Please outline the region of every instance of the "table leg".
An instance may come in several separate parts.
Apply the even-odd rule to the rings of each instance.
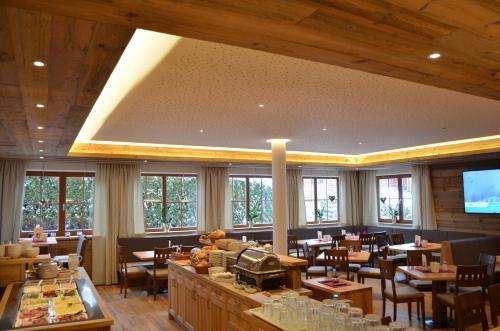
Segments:
[[[446,307],[442,305],[439,305],[437,300],[436,295],[440,293],[445,293],[447,289],[447,281],[432,281],[432,312],[433,310],[432,320],[427,320],[426,325],[430,328],[445,328],[449,325],[448,320]]]
[[[312,255],[313,255],[312,258],[313,265],[316,265],[316,258],[319,254],[318,253],[318,246],[313,246],[311,247]]]
[[[286,287],[292,289],[298,289],[302,287],[301,272],[301,271],[300,267],[292,267],[288,266],[290,267],[286,267],[286,277],[287,275],[286,282]]]

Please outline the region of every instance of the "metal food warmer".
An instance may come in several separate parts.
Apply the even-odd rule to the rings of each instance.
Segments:
[[[286,280],[286,274],[285,270],[281,268],[281,264],[278,255],[259,249],[247,248],[239,254],[236,265],[234,267],[238,280],[254,285],[263,290],[275,289],[284,285]]]

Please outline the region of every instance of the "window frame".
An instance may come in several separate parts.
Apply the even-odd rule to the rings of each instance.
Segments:
[[[162,178],[162,218],[164,222],[166,221],[167,209],[167,177],[195,177],[196,179],[197,190],[196,191],[196,227],[169,227],[169,232],[178,232],[197,231],[199,224],[198,202],[199,198],[198,195],[198,191],[199,179],[197,174],[187,173],[188,174],[154,173],[141,173],[141,177],[149,176]],[[144,229],[146,233],[165,233],[164,228],[147,228],[147,221],[148,220],[144,219]],[[143,213],[144,211],[144,200],[143,202]],[[141,196],[143,193],[141,191]]]
[[[66,230],[65,226],[66,222],[65,218],[66,212],[65,208],[66,200],[66,181],[68,177],[72,178],[91,177],[95,178],[95,172],[73,172],[51,171],[27,171],[25,175],[27,176],[34,176],[38,177],[47,176],[59,177],[59,190],[58,213],[58,231],[48,231],[48,233],[54,233],[60,237],[65,236],[68,231],[71,236],[75,236],[79,231],[86,235],[93,235],[93,229]],[[33,236],[33,231],[23,231],[21,223],[20,230],[20,237],[26,238]],[[95,185],[94,187],[94,202],[95,200]],[[23,206],[24,204],[24,198],[23,200]],[[93,219],[94,221],[94,214]]]
[[[236,174],[228,176],[230,181],[232,177],[233,178],[245,178],[245,198],[246,196],[245,202],[246,214],[248,215],[250,211],[250,178],[256,178],[260,179],[265,178],[272,178],[272,176],[266,175],[243,175]],[[258,229],[267,228],[272,228],[274,220],[269,224],[256,224],[253,222],[249,222],[248,219],[246,225],[235,225],[232,218],[231,221],[234,229],[251,229],[260,228]],[[230,209],[231,207],[231,215],[233,208],[232,190],[231,186],[231,201],[230,199],[231,204]],[[261,203],[263,206],[263,199],[261,196]]]
[[[306,218],[306,225],[336,224],[340,223],[339,206],[339,176],[303,176],[302,178],[303,182],[306,179],[313,179],[314,193],[314,216],[315,220],[311,222],[307,220],[307,215]],[[337,220],[321,220],[317,219],[316,212],[318,209],[317,179],[336,179],[336,194],[337,216]],[[304,195],[304,197],[304,203],[306,200]]]
[[[412,179],[412,186],[413,184],[413,180],[411,174],[398,174],[394,175],[388,175],[376,176],[377,182],[376,181],[377,191],[377,207],[378,223],[387,224],[413,225],[413,207],[412,210],[412,220],[408,220],[404,219],[404,215],[403,192],[403,187],[402,182],[403,178],[408,178]],[[382,219],[380,211],[380,183],[379,185],[381,179],[391,179],[396,177],[398,180],[398,191],[399,213],[400,217],[396,220],[395,224],[391,219]],[[412,204],[413,202],[413,194],[412,196]]]

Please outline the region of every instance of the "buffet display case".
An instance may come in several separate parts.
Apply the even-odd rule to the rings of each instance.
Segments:
[[[24,283],[18,282],[9,285],[0,304],[0,330],[68,330],[76,327],[80,330],[109,330],[113,321],[84,269],[80,268],[74,280],[70,278],[50,280],[28,280]]]

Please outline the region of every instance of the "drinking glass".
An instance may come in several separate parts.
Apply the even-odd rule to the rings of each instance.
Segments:
[[[351,319],[358,318],[362,318],[363,316],[363,311],[361,308],[351,307],[349,308],[348,309],[348,317]]]
[[[323,305],[323,306],[327,307],[334,308],[335,300],[331,299],[325,299],[322,301]]]
[[[389,330],[392,331],[404,331],[405,329],[404,325],[402,321],[398,320],[398,321],[391,322],[389,325]]]
[[[282,305],[281,309],[280,310],[279,320],[282,325],[288,325],[290,322],[290,315],[291,315],[289,310],[288,307]]]
[[[348,330],[348,317],[346,313],[338,312],[336,312],[334,316],[333,330],[336,331],[341,331]]]
[[[375,314],[368,314],[364,316],[367,322],[367,329],[370,330],[374,330],[374,328],[381,325],[381,318],[379,315]]]
[[[319,311],[320,317],[320,330],[323,331],[329,331],[332,329],[333,325],[334,310],[330,307],[324,306],[320,308],[320,313]]]
[[[365,331],[367,322],[366,321],[364,318],[352,318],[350,322],[350,330],[355,331]]]
[[[350,307],[350,305],[344,302],[339,301],[334,304],[334,308],[337,312],[346,313],[346,315]]]
[[[282,304],[278,302],[274,302],[272,305],[272,318],[278,320],[280,317],[280,313],[282,305]]]
[[[305,321],[307,318],[308,298],[305,296],[300,296],[295,300],[296,304],[296,316],[298,320]]]
[[[371,330],[376,331],[389,331],[389,327],[388,327],[384,325],[380,325],[375,327]]]
[[[272,316],[272,308],[273,302],[271,299],[267,299],[262,302],[262,311],[265,316],[270,317]]]

